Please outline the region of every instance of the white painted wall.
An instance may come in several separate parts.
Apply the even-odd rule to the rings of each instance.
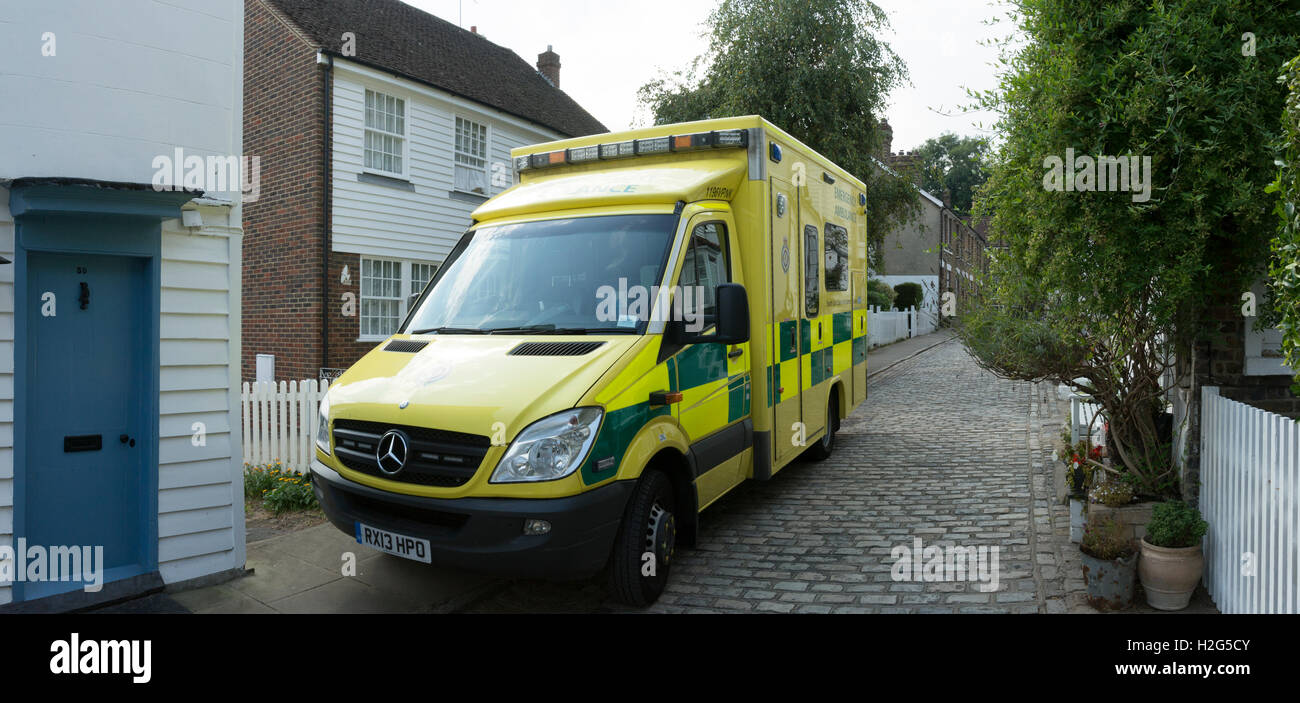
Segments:
[[[231,153],[231,134],[240,134],[242,90],[231,91],[232,79],[242,84],[242,0],[50,0],[47,2],[0,2],[0,111],[0,178],[60,176],[149,183],[155,170],[151,162],[157,154],[171,154],[175,145],[199,155]],[[42,56],[45,32],[54,33],[55,56]]]
[[[410,81],[401,79],[336,58],[334,69],[333,112],[332,226],[334,251],[440,264],[471,223],[470,214],[480,203],[453,199],[455,116],[459,115],[489,126],[489,162],[502,162],[508,179],[512,173],[510,155],[511,148],[559,139],[562,135],[507,114]],[[358,174],[363,173],[364,101],[366,87],[407,100],[407,175],[413,191],[358,181]],[[494,195],[505,188],[489,186],[489,195]]]
[[[176,219],[164,221],[162,233],[159,456],[159,568],[164,581],[171,583],[242,566],[246,558],[242,482],[242,451],[238,409],[241,231],[234,207],[201,205],[204,225],[192,233]],[[195,423],[203,423],[203,445],[195,446]]]
[[[150,183],[154,173],[153,159],[181,147],[187,155],[240,155],[242,148],[243,1],[239,0],[133,0],[109,3],[96,0],[61,0],[57,2],[0,3],[0,123],[0,178],[47,176]],[[246,563],[238,389],[241,318],[241,208],[237,193],[222,193],[186,206],[202,213],[202,227],[185,228],[177,218],[162,225],[159,456],[159,569],[168,584],[242,566]],[[11,543],[13,531],[13,266],[0,265],[0,544]],[[0,253],[12,257],[15,233],[6,191],[0,188]],[[54,32],[56,56],[41,56],[43,32]],[[204,444],[194,444],[195,423],[204,423]],[[0,604],[11,600],[11,588],[0,583]]]

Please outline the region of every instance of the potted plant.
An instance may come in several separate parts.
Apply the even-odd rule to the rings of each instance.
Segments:
[[[1131,604],[1133,597],[1137,556],[1137,550],[1119,523],[1112,518],[1090,522],[1085,529],[1080,548],[1082,555],[1082,569],[1090,604],[1101,610],[1126,608]]]
[[[1065,467],[1065,483],[1069,490],[1070,522],[1070,541],[1078,544],[1081,540],[1086,519],[1087,491],[1093,476],[1094,466],[1089,460],[1100,462],[1102,447],[1091,447],[1088,440],[1081,440],[1072,446],[1069,445],[1070,434],[1067,427],[1062,436],[1065,446],[1058,454],[1058,458]]]
[[[1141,541],[1141,553],[1139,573],[1147,601],[1152,607],[1162,610],[1179,610],[1186,607],[1201,578],[1204,563],[1201,541],[1209,526],[1197,509],[1181,501],[1168,501],[1154,506],[1151,520],[1146,527],[1146,534]]]

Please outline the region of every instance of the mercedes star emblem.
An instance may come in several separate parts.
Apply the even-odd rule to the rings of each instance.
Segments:
[[[389,475],[395,475],[403,469],[408,457],[408,441],[405,435],[397,430],[390,430],[381,437],[376,449],[376,457],[379,469]]]

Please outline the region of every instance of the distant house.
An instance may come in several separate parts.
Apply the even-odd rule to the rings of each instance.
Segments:
[[[872,277],[881,279],[892,286],[911,281],[921,284],[925,294],[923,309],[938,313],[945,293],[951,292],[958,307],[978,290],[979,278],[988,268],[988,242],[984,234],[955,212],[947,201],[916,186],[921,198],[921,211],[918,217],[887,234],[882,245],[883,270],[872,272]],[[876,161],[881,170],[902,179],[915,165],[917,157],[912,152],[891,153],[892,129],[885,122],[882,152]]]
[[[418,294],[471,223],[470,213],[483,201],[514,183],[509,151],[518,146],[608,131],[560,89],[559,56],[548,48],[535,67],[504,47],[396,0],[246,0],[244,149],[263,158],[262,198],[245,208],[243,378],[254,381],[262,354],[264,375],[287,380],[335,375],[396,330],[413,295]]]
[[[243,572],[245,545],[239,400],[240,290],[240,182],[253,179],[241,166],[242,0],[179,3],[126,0],[99,3],[0,3],[4,61],[0,76],[0,259],[0,384],[0,610],[69,610],[168,586],[217,579]]]

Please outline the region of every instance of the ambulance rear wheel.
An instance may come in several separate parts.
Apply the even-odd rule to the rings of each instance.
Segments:
[[[651,604],[660,596],[668,580],[676,542],[675,503],[671,479],[661,471],[648,470],[641,478],[630,499],[614,545],[609,566],[609,586],[614,598],[624,604],[641,607]]]
[[[832,394],[827,411],[826,431],[821,439],[807,450],[807,457],[813,461],[823,461],[831,456],[835,447],[835,434],[839,427],[838,405],[836,397]]]

